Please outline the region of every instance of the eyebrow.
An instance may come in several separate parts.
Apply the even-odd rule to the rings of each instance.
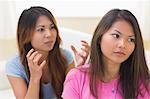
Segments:
[[[120,31],[116,30],[114,30],[120,34],[122,34]],[[133,35],[129,36],[130,37],[135,37],[134,33]]]
[[[45,25],[37,25],[36,28],[41,27],[45,27]],[[50,26],[54,26],[53,22],[51,25],[50,23]]]

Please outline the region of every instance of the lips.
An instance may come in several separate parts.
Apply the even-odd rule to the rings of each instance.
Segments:
[[[53,41],[46,41],[48,42],[44,42],[44,44],[49,45],[53,44]]]
[[[126,54],[124,52],[120,51],[115,51],[117,52],[113,52],[118,56],[125,56]]]

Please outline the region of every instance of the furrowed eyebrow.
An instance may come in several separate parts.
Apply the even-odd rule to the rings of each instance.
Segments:
[[[117,33],[122,34],[120,31],[116,30],[115,30]],[[135,37],[134,33],[133,35],[128,36],[130,37]]]
[[[116,30],[115,30],[117,33],[122,34],[120,31]]]
[[[135,35],[130,35],[132,36],[128,36],[130,37],[133,38],[131,37],[135,38]]]

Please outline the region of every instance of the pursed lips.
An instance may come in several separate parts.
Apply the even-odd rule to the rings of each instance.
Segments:
[[[47,41],[45,42],[44,43],[44,44],[49,45],[50,45],[54,42],[52,41]]]
[[[115,51],[114,53],[120,56],[125,56],[126,55],[125,52],[121,51]]]

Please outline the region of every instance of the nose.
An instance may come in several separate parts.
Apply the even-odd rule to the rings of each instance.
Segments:
[[[125,48],[126,44],[125,40],[121,39],[120,41],[119,39],[118,46],[120,48]]]
[[[45,37],[48,38],[52,35],[51,34],[50,30],[47,29],[46,34],[45,32]]]

